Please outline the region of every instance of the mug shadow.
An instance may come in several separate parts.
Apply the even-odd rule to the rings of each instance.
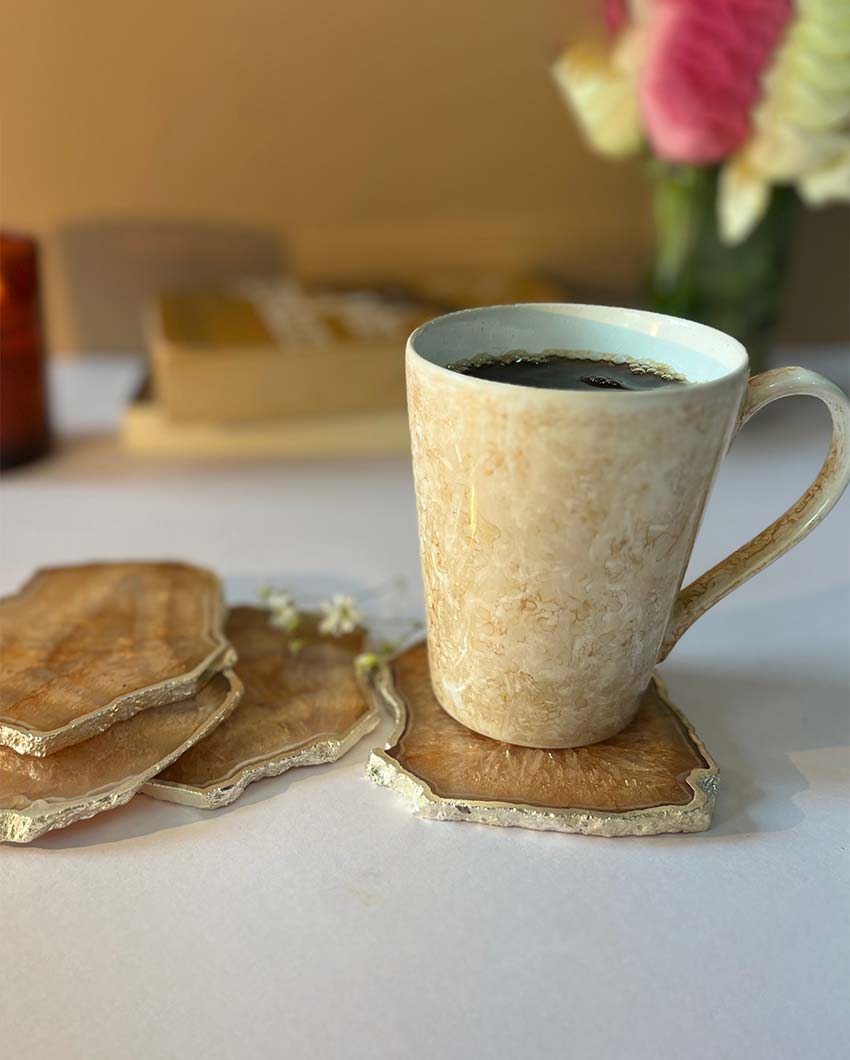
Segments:
[[[720,778],[713,824],[704,839],[783,831],[794,828],[806,818],[796,797],[813,787],[829,786],[835,780],[823,758],[808,757],[801,753],[825,748],[846,749],[850,740],[847,685],[828,679],[810,680],[784,672],[771,675],[754,669],[708,670],[685,664],[664,666],[662,675],[669,688],[672,700],[684,711],[719,766]],[[806,773],[795,763],[794,757],[806,760]]]

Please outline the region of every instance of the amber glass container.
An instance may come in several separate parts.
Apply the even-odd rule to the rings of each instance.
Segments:
[[[2,233],[0,237],[0,468],[7,469],[33,460],[47,452],[50,442],[44,359],[44,350],[39,297],[38,256],[35,242],[28,238]]]

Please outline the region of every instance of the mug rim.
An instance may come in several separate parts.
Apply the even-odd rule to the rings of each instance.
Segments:
[[[634,308],[582,303],[537,302],[533,303],[509,303],[463,309],[435,317],[416,328],[407,339],[406,352],[439,373],[446,373],[452,380],[462,384],[527,391],[536,389],[540,394],[573,400],[621,401],[628,397],[630,406],[636,398],[644,401],[669,399],[674,395],[682,396],[723,386],[739,375],[749,376],[749,361],[747,351],[740,341],[720,330],[688,319]],[[561,390],[554,388],[531,388],[522,384],[483,379],[452,370],[429,357],[417,347],[417,343],[429,330],[445,327],[447,321],[462,321],[477,317],[493,317],[509,314],[517,310],[550,313],[569,318],[595,321],[617,327],[618,321],[605,319],[608,314],[616,314],[620,322],[637,321],[676,332],[683,337],[674,341],[677,346],[697,352],[697,347],[688,345],[687,333],[698,336],[712,345],[722,345],[735,359],[736,363],[729,366],[715,362],[722,371],[716,377],[705,380],[686,380],[687,386],[628,391],[601,391]]]

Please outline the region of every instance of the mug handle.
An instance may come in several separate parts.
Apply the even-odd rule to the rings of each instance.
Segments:
[[[850,455],[847,450],[850,431],[850,402],[837,386],[819,374],[800,367],[787,367],[768,371],[749,379],[738,430],[760,409],[776,399],[798,395],[811,395],[826,403],[832,417],[832,436],[831,447],[816,479],[796,503],[762,532],[678,593],[662,643],[658,661],[663,660],[690,626],[712,606],[803,539],[833,508],[850,480]]]

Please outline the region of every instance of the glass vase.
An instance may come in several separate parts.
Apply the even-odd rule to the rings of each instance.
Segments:
[[[652,166],[656,247],[649,283],[649,303],[654,310],[711,325],[738,338],[747,349],[753,373],[763,370],[778,316],[798,202],[795,192],[790,187],[774,187],[766,213],[744,241],[731,247],[720,239],[717,221],[718,167],[673,166],[655,161]]]

